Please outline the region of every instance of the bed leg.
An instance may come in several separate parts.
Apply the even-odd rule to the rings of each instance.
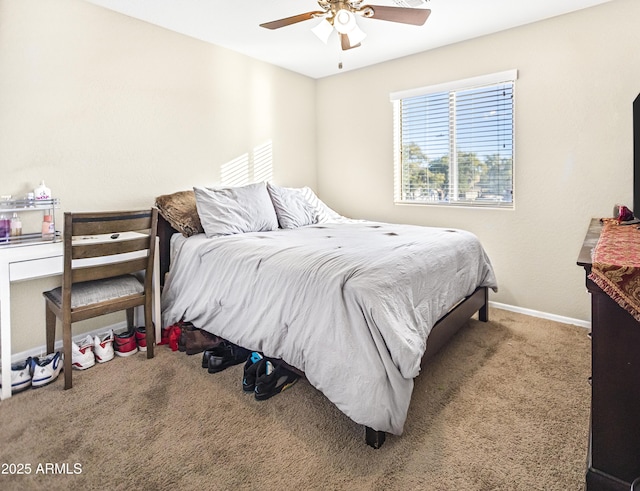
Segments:
[[[385,441],[386,435],[385,431],[380,431],[374,430],[370,427],[366,427],[366,444],[376,449],[381,447]]]
[[[484,322],[488,322],[489,320],[489,309],[488,292],[488,288],[484,287],[484,305],[480,308],[478,313],[479,319],[480,321]]]

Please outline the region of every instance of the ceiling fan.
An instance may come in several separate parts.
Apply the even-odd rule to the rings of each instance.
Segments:
[[[348,50],[359,46],[366,35],[358,26],[356,22],[356,16],[393,22],[415,25],[423,25],[431,13],[430,9],[382,6],[376,5],[363,5],[363,0],[317,0],[321,10],[308,12],[261,24],[260,26],[269,29],[277,29],[300,22],[316,18],[324,19],[316,26],[312,30],[323,42],[327,42],[334,29],[339,33],[342,50]]]

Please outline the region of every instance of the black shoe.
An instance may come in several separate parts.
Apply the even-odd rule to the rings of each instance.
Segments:
[[[287,369],[281,364],[275,361],[263,359],[258,364],[256,371],[256,379],[254,393],[256,400],[265,400],[279,393],[295,384],[300,376]]]
[[[228,342],[224,342],[216,348],[210,349],[211,353],[208,360],[208,373],[217,373],[231,366],[239,364],[245,361],[250,354],[249,350]]]
[[[203,367],[201,368],[207,369],[208,367],[209,357],[219,351],[217,346],[214,348],[205,350],[203,353],[201,366]]]
[[[243,377],[242,384],[243,391],[248,392],[254,392],[255,388],[256,377],[256,373],[259,362],[263,359],[263,354],[256,352],[252,352],[250,356],[247,359],[244,368],[244,373]]]
[[[203,353],[201,366],[206,369],[209,367],[209,357],[212,355],[220,356],[223,352],[222,348],[224,344],[229,344],[225,341],[220,338],[221,340],[219,344],[213,347],[206,349]]]

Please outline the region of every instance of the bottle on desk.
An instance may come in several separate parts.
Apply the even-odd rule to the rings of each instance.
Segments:
[[[53,240],[55,233],[55,227],[53,222],[52,215],[46,213],[43,218],[42,227],[42,240]]]
[[[10,234],[10,219],[5,216],[4,214],[0,214],[0,242],[8,242]]]
[[[14,212],[10,222],[10,236],[16,237],[22,235],[22,222],[16,212]]]
[[[45,184],[44,180],[42,180],[40,185],[34,189],[34,196],[36,201],[41,200],[51,199],[51,190]]]

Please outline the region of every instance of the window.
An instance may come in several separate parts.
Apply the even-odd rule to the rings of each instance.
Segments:
[[[391,99],[394,105],[395,153],[395,199],[396,203],[455,205],[478,207],[513,208],[514,107],[513,98],[516,69],[505,72],[434,86],[393,93]]]

